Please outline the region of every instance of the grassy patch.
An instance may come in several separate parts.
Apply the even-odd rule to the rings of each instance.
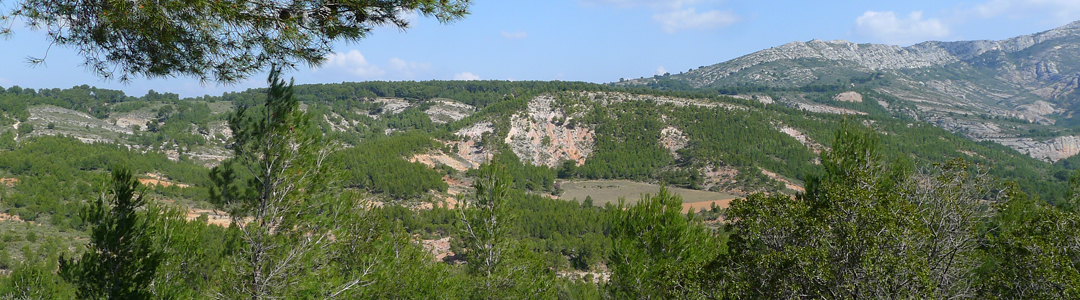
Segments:
[[[657,195],[661,185],[623,180],[588,180],[586,181],[571,181],[562,183],[560,187],[564,190],[560,197],[564,199],[572,199],[580,202],[588,197],[592,198],[594,205],[600,206],[606,203],[617,204],[620,198],[624,198],[629,203],[636,203],[643,194]],[[681,196],[684,203],[696,203],[729,200],[739,197],[732,194],[695,190],[673,187],[667,187],[670,191]]]

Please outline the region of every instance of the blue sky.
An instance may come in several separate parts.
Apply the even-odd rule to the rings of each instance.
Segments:
[[[665,71],[674,73],[727,60],[792,41],[847,39],[855,42],[906,45],[928,40],[1002,39],[1051,29],[1080,19],[1080,0],[862,1],[618,0],[556,0],[540,1],[474,0],[471,16],[446,26],[431,19],[416,18],[409,30],[382,28],[360,43],[337,43],[334,52],[319,69],[303,68],[290,73],[298,83],[335,83],[344,81],[462,79],[589,81],[601,83],[646,76]],[[250,80],[233,85],[203,84],[192,78],[138,79],[128,83],[103,81],[81,66],[82,58],[69,48],[50,48],[43,33],[16,26],[14,35],[0,43],[0,87],[18,86],[34,88],[64,88],[83,84],[125,91],[129,95],[141,96],[151,89],[190,97],[264,86],[264,74],[255,74]],[[46,65],[33,67],[26,63],[27,56],[40,57],[47,53]]]

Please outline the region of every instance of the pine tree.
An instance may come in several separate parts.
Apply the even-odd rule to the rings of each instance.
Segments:
[[[146,230],[146,216],[138,210],[146,203],[142,194],[135,196],[141,185],[132,175],[131,171],[125,168],[115,168],[112,173],[112,179],[108,191],[83,211],[82,216],[91,227],[90,242],[85,253],[77,260],[60,259],[60,274],[78,287],[78,297],[85,299],[150,299],[151,295],[148,288],[163,257],[161,253],[154,250],[151,237]]]
[[[319,294],[326,298],[336,297],[358,285],[364,274],[347,274],[355,278],[339,282],[323,281],[328,269],[326,248],[335,241],[332,237],[339,217],[352,211],[350,206],[334,197],[333,191],[338,183],[337,176],[325,159],[334,148],[311,123],[309,114],[299,110],[299,102],[293,97],[292,84],[280,79],[280,68],[271,71],[268,81],[270,85],[264,105],[252,108],[239,107],[228,121],[233,134],[229,145],[234,157],[211,170],[211,201],[231,216],[233,225],[240,231],[243,245],[233,261],[234,269],[229,270],[232,283],[224,286],[220,296],[231,298],[263,299],[285,297],[298,293]]]

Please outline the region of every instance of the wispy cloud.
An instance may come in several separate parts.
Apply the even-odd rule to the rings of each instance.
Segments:
[[[367,79],[374,78],[387,74],[384,70],[368,62],[366,58],[357,50],[351,50],[345,53],[337,52],[327,54],[324,58],[325,60],[323,66],[318,69],[323,70],[342,72],[354,76]]]
[[[867,11],[856,19],[854,33],[860,36],[873,38],[883,42],[894,44],[908,44],[928,40],[941,39],[953,36],[953,27],[980,26],[967,23],[971,21],[984,22],[1014,22],[1020,20],[1034,21],[1050,26],[1058,26],[1080,19],[1080,1],[1074,0],[984,0],[979,3],[962,5],[949,12],[944,12],[936,17],[925,17],[922,11],[913,11],[905,17],[899,17],[894,11]]]
[[[407,79],[415,79],[419,73],[420,74],[430,73],[432,70],[432,65],[428,63],[410,62],[395,57],[390,59],[389,64],[390,69],[396,73],[401,77]]]
[[[505,38],[509,40],[524,39],[528,37],[528,36],[527,32],[521,31],[520,30],[515,32],[508,32],[504,30],[500,32],[500,35]]]
[[[663,75],[669,72],[662,66],[659,66],[656,71],[655,74],[656,75]]]
[[[729,10],[708,9],[703,7],[710,7],[709,3],[718,3],[723,1],[711,0],[599,0],[581,0],[581,3],[588,5],[603,6],[618,8],[647,8],[653,12],[652,18],[665,32],[672,33],[685,30],[706,30],[726,27],[737,23],[742,20],[740,16]]]
[[[905,18],[898,18],[893,11],[867,11],[856,19],[855,30],[856,35],[874,38],[890,44],[907,44],[931,39],[947,37],[950,33],[950,28],[937,18],[924,19],[921,11],[912,12]]]
[[[475,75],[469,72],[463,72],[454,75],[454,80],[480,80],[481,78],[477,75]]]
[[[329,77],[335,80],[363,80],[380,79],[399,80],[403,79],[409,80],[433,73],[433,65],[428,63],[410,61],[395,57],[390,59],[384,64],[377,64],[370,62],[359,50],[350,50],[346,52],[337,52],[326,55],[323,65],[312,71],[322,77]]]
[[[724,11],[710,10],[699,14],[694,7],[683,9],[665,13],[654,14],[653,19],[659,23],[664,31],[672,33],[685,29],[698,29],[696,30],[719,28],[729,26],[740,21],[740,17],[729,11]]]

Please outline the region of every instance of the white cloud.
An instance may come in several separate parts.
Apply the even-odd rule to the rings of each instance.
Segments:
[[[666,32],[672,33],[682,30],[697,30],[721,28],[735,24],[742,19],[736,14],[730,11],[724,11],[713,9],[708,9],[709,3],[718,3],[722,0],[580,0],[583,4],[627,9],[643,7],[653,11],[652,19]],[[704,6],[703,12],[699,13],[698,9]]]
[[[1010,18],[1040,17],[1044,18],[1049,15],[1053,21],[1062,22],[1069,22],[1080,18],[1080,1],[1072,0],[991,0],[978,5],[968,11],[981,18],[991,18],[1003,16]]]
[[[872,37],[891,44],[907,44],[937,38],[942,38],[948,36],[950,32],[949,28],[940,20],[932,18],[923,20],[921,11],[912,12],[906,19],[897,18],[894,12],[890,11],[882,12],[868,11],[856,19],[855,33],[862,36]]]
[[[454,75],[454,80],[480,80],[480,77],[469,72],[463,72]]]
[[[663,13],[653,14],[653,19],[661,24],[662,29],[667,32],[672,33],[684,29],[709,29],[729,26],[738,22],[741,18],[729,11],[722,11],[712,10],[698,14],[695,7],[690,8]]]
[[[663,75],[668,72],[663,66],[659,66],[656,71],[655,74],[656,75]]]
[[[418,73],[430,73],[432,69],[432,65],[427,63],[413,62],[409,62],[396,57],[390,59],[389,64],[390,69],[392,70],[398,75],[403,78],[410,79],[414,79]]]
[[[11,80],[1,77],[0,78],[0,87],[6,86],[11,84],[12,82]]]
[[[325,56],[323,65],[314,69],[314,73],[320,73],[338,80],[366,80],[371,79],[410,80],[433,73],[433,64],[410,61],[395,57],[389,59],[386,64],[377,64],[369,62],[362,53],[355,49],[344,52],[334,52]]]
[[[357,50],[351,50],[345,53],[336,52],[328,54],[324,57],[325,60],[323,66],[318,69],[323,71],[323,69],[343,72],[350,75],[365,78],[375,78],[387,74],[384,70],[375,65],[369,63],[363,55]]]
[[[620,8],[630,8],[646,6],[658,9],[678,9],[684,6],[698,4],[705,1],[701,0],[581,0],[582,3],[591,5],[608,6]]]
[[[518,30],[520,31],[513,32],[501,31],[500,34],[503,37],[510,40],[519,39],[524,39],[528,37],[528,33]]]

